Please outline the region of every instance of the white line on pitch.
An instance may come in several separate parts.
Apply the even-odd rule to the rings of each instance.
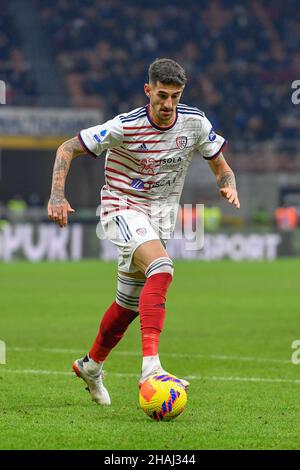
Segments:
[[[238,361],[266,362],[275,363],[291,363],[291,361],[287,359],[266,358],[249,356],[239,356],[217,355],[194,354],[182,353],[163,353],[162,355],[166,357],[191,358],[199,359],[218,360],[231,361],[229,360]],[[53,354],[57,353],[74,354],[83,354],[83,350],[81,349],[48,348],[12,347],[7,347],[7,351],[23,352],[49,353]],[[142,354],[139,352],[123,351],[114,351],[114,355],[135,356],[139,356]]]
[[[250,377],[228,376],[199,376],[189,375],[184,378],[188,380],[193,380],[226,381],[255,382],[276,383],[283,383],[300,384],[300,379],[271,378],[261,377]],[[0,368],[0,374],[2,372],[20,374],[43,375],[60,375],[67,376],[74,375],[74,372],[69,372],[49,370],[22,369],[11,370],[13,369]],[[105,376],[122,377],[129,377],[138,378],[139,376],[133,373],[119,373],[107,372]]]

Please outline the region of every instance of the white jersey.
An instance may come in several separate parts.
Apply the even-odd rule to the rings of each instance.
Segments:
[[[78,136],[85,150],[96,158],[106,149],[105,176],[106,183],[101,190],[101,217],[113,217],[121,211],[131,209],[141,211],[151,216],[151,221],[160,232],[161,238],[169,238],[174,226],[179,202],[188,168],[195,152],[199,152],[205,159],[210,160],[217,157],[226,143],[225,139],[215,133],[210,122],[201,111],[183,104],[178,104],[176,111],[176,119],[170,127],[160,127],[153,122],[149,114],[148,106],[138,108],[128,113],[119,115],[103,124],[82,130]],[[161,221],[163,221],[163,230],[161,230]]]

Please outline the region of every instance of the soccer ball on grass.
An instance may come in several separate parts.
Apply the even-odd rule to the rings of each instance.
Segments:
[[[187,397],[186,388],[180,380],[174,376],[167,374],[161,375],[154,375],[150,377],[141,385],[139,393],[139,402],[142,409],[148,416],[157,421],[168,421],[175,418],[184,411],[187,401]]]

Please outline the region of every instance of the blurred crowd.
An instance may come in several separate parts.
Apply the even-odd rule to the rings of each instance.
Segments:
[[[6,88],[6,102],[11,105],[25,105],[33,103],[37,93],[36,85],[31,75],[31,64],[27,57],[25,57],[20,38],[13,19],[6,9],[4,2],[1,2],[0,27],[0,79],[5,82]]]
[[[291,102],[291,82],[300,78],[300,10],[298,0],[256,0],[252,1],[212,0],[192,0],[164,2],[154,0],[149,3],[140,1],[103,0],[35,0],[39,3],[42,21],[51,38],[57,61],[64,72],[73,104],[77,106],[99,106],[110,116],[144,104],[143,86],[148,66],[156,57],[170,57],[180,62],[186,69],[189,80],[182,101],[205,111],[217,128],[221,128],[224,135],[236,138],[240,135],[244,142],[259,141],[267,139],[295,139],[300,130],[299,111]]]
[[[203,109],[215,126],[227,139],[242,140],[245,144],[269,139],[285,142],[296,139],[300,130],[299,106],[293,105],[291,98],[291,83],[300,78],[300,9],[298,0],[200,0],[145,1],[99,0],[32,0],[39,13],[44,31],[48,35],[58,69],[63,72],[72,106],[101,108],[107,118],[142,105],[146,102],[143,90],[148,65],[158,57],[170,57],[181,63],[187,71],[188,83],[182,99],[183,103]],[[22,81],[23,94],[34,94],[34,84],[27,79],[27,63],[19,46],[13,26],[5,14],[1,16],[0,51],[1,72],[10,76],[11,94],[20,87],[18,82]]]

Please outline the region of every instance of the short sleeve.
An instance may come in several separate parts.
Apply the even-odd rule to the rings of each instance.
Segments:
[[[197,145],[197,149],[203,157],[204,159],[209,160],[217,158],[220,153],[227,143],[227,141],[220,135],[216,134],[210,121],[206,117],[205,116],[202,121],[202,128],[201,128],[199,140]]]
[[[83,148],[90,154],[94,157],[98,157],[102,152],[110,148],[120,146],[123,140],[123,127],[118,115],[115,118],[104,123],[96,126],[81,130],[78,135],[80,141]]]

